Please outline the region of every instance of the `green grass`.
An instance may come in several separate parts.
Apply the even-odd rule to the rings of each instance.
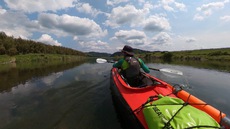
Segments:
[[[200,58],[200,60],[224,60],[222,61],[226,60],[230,60],[230,48],[225,48],[221,49],[207,49],[201,50],[187,51],[177,52],[173,52],[174,57],[183,57],[185,58],[188,57],[196,59],[194,58]]]
[[[230,48],[223,48],[219,49],[210,49],[192,50],[182,51],[164,52],[154,52],[150,53],[147,55],[145,56],[149,58],[162,59],[162,58],[165,54],[166,53],[171,53],[172,55],[172,59],[175,60],[212,60],[225,61],[229,61],[230,59]]]
[[[0,55],[0,64],[3,64],[8,63],[15,60],[15,57],[13,57],[6,55]]]
[[[175,54],[179,54],[194,55],[207,55],[205,56],[218,52],[216,53],[220,52],[220,54],[230,54],[230,48],[223,48],[219,49],[204,49],[198,50],[184,51],[172,52]]]
[[[0,72],[8,71],[9,70],[15,67],[22,69],[34,69],[44,67],[55,66],[63,64],[68,64],[73,63],[82,62],[86,60],[86,57],[70,55],[66,55],[50,54],[26,54],[24,55],[18,55],[14,56],[0,55]]]
[[[12,62],[20,63],[33,62],[42,62],[59,61],[75,61],[80,60],[85,57],[71,55],[67,55],[51,54],[27,54],[23,55],[19,55],[11,56],[4,55],[0,55],[0,64],[4,64]]]

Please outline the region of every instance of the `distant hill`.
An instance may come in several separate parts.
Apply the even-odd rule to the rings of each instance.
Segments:
[[[111,57],[122,56],[123,54],[119,51],[117,52],[116,52],[112,54],[107,53],[93,52],[89,52],[85,53],[89,56],[94,57]],[[133,50],[135,54],[143,54],[150,53],[150,51],[143,50],[139,49],[135,49],[135,47]]]
[[[94,57],[110,57],[112,55],[108,53],[92,52],[87,52],[89,53],[85,53],[89,56]]]
[[[120,52],[116,52],[112,54],[111,57],[122,56],[122,53]]]
[[[142,54],[151,53],[151,51],[148,51],[134,48],[133,50],[135,54]],[[112,54],[111,57],[120,56],[122,56],[122,52],[116,52]]]

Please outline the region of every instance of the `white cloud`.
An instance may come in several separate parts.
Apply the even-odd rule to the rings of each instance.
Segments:
[[[144,15],[144,10],[141,10],[137,9],[132,5],[127,5],[123,7],[120,6],[115,8],[114,7],[106,22],[106,25],[110,26],[114,28],[119,27],[124,24],[131,24],[131,26],[135,26],[133,25],[140,23],[142,19],[143,20],[145,13]]]
[[[138,0],[138,3],[141,4],[146,2],[148,1],[142,0]]]
[[[24,39],[26,39],[32,36],[32,32],[39,29],[39,26],[36,21],[32,21],[28,19],[26,15],[21,12],[15,12],[9,11],[2,9],[0,10],[2,10],[0,14],[0,25],[1,31],[4,31],[7,35],[16,37],[20,37]]]
[[[207,4],[203,4],[201,7],[197,7],[197,9],[195,9],[199,12],[196,14],[195,14],[194,18],[192,19],[200,21],[205,19],[207,17],[212,15],[214,10],[216,10],[223,9],[225,6],[225,4],[229,3],[229,0],[226,0],[222,2],[212,2]]]
[[[205,11],[210,10],[223,8],[226,2],[213,2],[211,3],[205,4],[200,7],[197,8],[198,11]]]
[[[155,35],[152,39],[152,43],[150,44],[156,44],[160,45],[167,44],[171,44],[172,43],[172,39],[170,35],[168,33],[164,32],[160,32],[159,34]]]
[[[94,22],[94,21],[87,18],[81,18],[76,16],[72,16],[65,14],[64,14],[60,16],[55,14],[45,13],[41,13],[38,18],[39,22],[40,25],[48,30],[58,31],[61,34],[69,35],[70,34],[74,36],[94,37],[101,37],[106,35],[107,33],[107,31],[105,30],[103,31],[98,24]]]
[[[57,40],[54,40],[51,36],[47,34],[43,34],[38,40],[40,42],[45,43],[51,45],[57,46],[61,46],[61,42],[60,44]]]
[[[176,8],[177,8],[182,11],[186,11],[186,5],[182,3],[175,2],[175,4]]]
[[[8,7],[13,10],[19,10],[30,13],[35,12],[53,11],[56,12],[57,10],[64,9],[72,7],[74,7],[74,3],[78,1],[76,0],[34,0],[36,1],[32,0],[4,0]]]
[[[27,15],[21,12],[7,11],[3,11],[5,12],[0,14],[0,19],[4,19],[5,20],[0,20],[0,25],[1,31],[5,31],[7,35],[24,38],[26,38],[26,39],[31,37],[33,32],[35,32],[48,33],[48,34],[52,33],[59,36],[65,36],[69,35],[83,37],[93,38],[102,37],[106,35],[107,35],[107,30],[102,30],[100,26],[95,22],[94,21],[87,18],[81,18],[64,14],[60,16],[56,14],[46,13],[42,13],[38,15],[38,20],[32,20],[28,19]]]
[[[162,0],[161,3],[163,8],[168,11],[174,11],[174,9],[169,5],[175,1],[173,0]]]
[[[100,40],[96,41],[80,41],[79,43],[80,45],[84,51],[93,51],[91,50],[96,51],[98,51],[103,52],[101,51],[108,52],[109,49],[111,49],[108,44],[108,43],[100,41]]]
[[[121,3],[128,2],[130,0],[107,0],[107,5],[113,6]]]
[[[228,15],[220,17],[221,20],[225,22],[230,22],[230,15]]]
[[[145,2],[143,6],[144,9],[148,9],[149,10],[154,8],[154,6],[150,3],[149,2]]]
[[[151,16],[147,19],[144,21],[144,30],[149,31],[156,32],[165,30],[169,30],[171,29],[170,24],[166,18],[161,16],[154,15],[152,16]]]
[[[193,18],[193,20],[200,21],[204,20],[204,16],[202,16],[198,14],[196,14]]]
[[[161,7],[167,11],[173,12],[177,9],[181,11],[185,11],[186,9],[186,5],[182,3],[176,2],[174,1],[176,0],[162,0],[158,2],[160,3],[155,7]]]
[[[134,30],[121,30],[115,33],[115,37],[112,39],[116,39],[124,43],[124,44],[137,45],[143,45],[145,44],[147,40],[146,39],[147,37],[144,32],[136,30],[132,29]]]
[[[83,13],[89,14],[95,17],[99,14],[101,13],[103,13],[94,8],[88,3],[79,3],[76,5],[76,9],[80,12],[84,12]]]
[[[183,36],[179,35],[178,38],[180,40],[183,42],[189,43],[196,42],[198,40],[196,38],[192,37]]]

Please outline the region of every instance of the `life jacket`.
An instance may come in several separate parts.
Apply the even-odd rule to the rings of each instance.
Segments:
[[[124,60],[125,60],[123,64],[125,64],[122,66],[125,66],[121,69],[123,69],[123,74],[124,74],[126,78],[131,78],[138,77],[140,74],[140,67],[141,69],[140,63],[138,59],[134,57],[125,57]]]

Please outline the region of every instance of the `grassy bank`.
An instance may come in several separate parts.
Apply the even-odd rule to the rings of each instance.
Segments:
[[[173,52],[174,58],[179,59],[190,60],[188,59],[195,60],[221,60],[219,61],[224,60],[222,61],[226,60],[230,60],[230,48],[224,48],[220,49],[207,49],[201,50],[185,51],[177,52]]]
[[[7,55],[0,55],[0,64],[4,64],[14,62],[15,58],[16,57],[12,57]]]
[[[35,62],[44,62],[61,61],[77,61],[82,59],[86,57],[81,56],[69,55],[50,54],[26,54],[24,55],[18,55],[12,56],[4,55],[0,55],[0,64],[17,63]]]
[[[6,72],[12,70],[12,68],[22,69],[26,70],[33,69],[37,69],[53,67],[58,66],[58,67],[62,67],[62,65],[74,64],[84,62],[87,58],[88,57],[80,56],[65,55],[51,54],[27,54],[23,55],[18,55],[14,56],[0,55],[0,72]]]
[[[191,60],[200,61],[212,60],[217,61],[230,61],[230,48],[223,48],[219,49],[207,49],[199,50],[183,51],[165,52],[154,52],[148,53],[144,55],[140,55],[146,58],[153,59],[159,59],[170,60],[193,61]]]

